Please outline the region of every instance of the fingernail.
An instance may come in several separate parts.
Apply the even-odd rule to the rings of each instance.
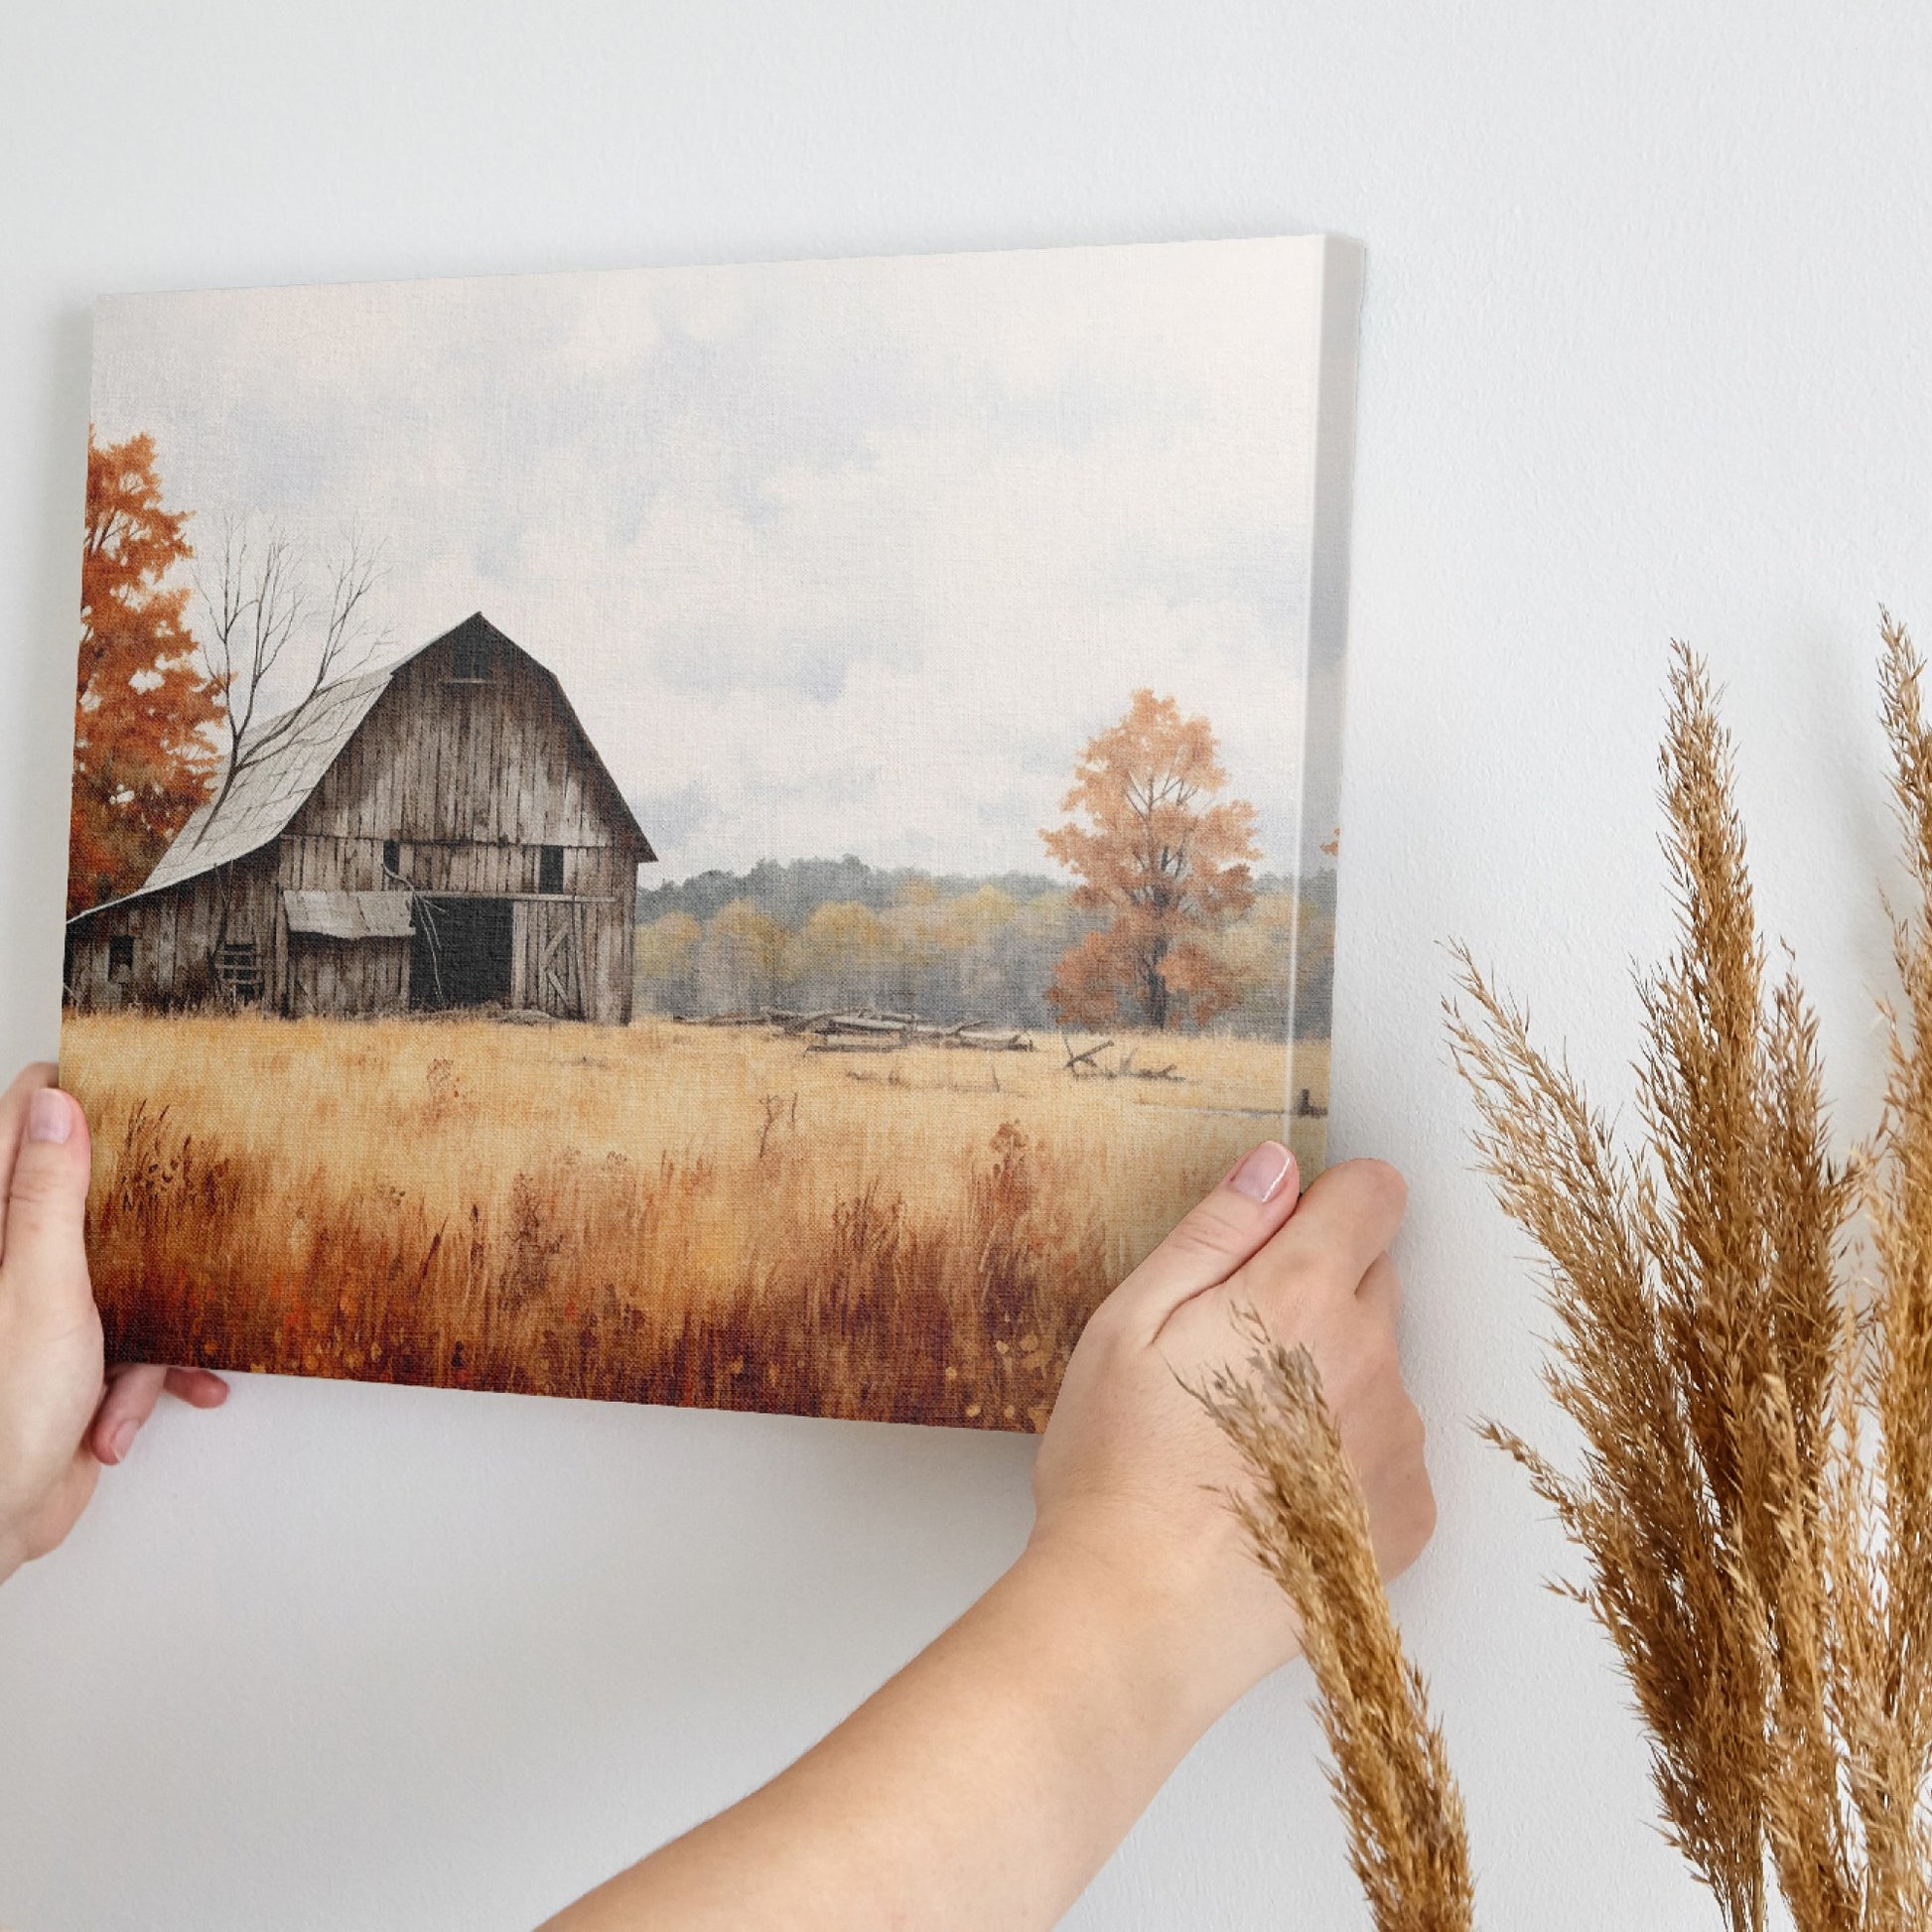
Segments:
[[[1248,1154],[1234,1171],[1228,1183],[1234,1190],[1262,1203],[1271,1201],[1294,1168],[1294,1160],[1288,1149],[1275,1141],[1257,1147]]]
[[[135,1439],[138,1429],[138,1423],[133,1418],[124,1418],[112,1431],[109,1440],[109,1448],[112,1460],[117,1463],[126,1456]]]
[[[55,1088],[42,1088],[34,1092],[30,1101],[27,1131],[27,1138],[32,1142],[65,1143],[70,1138],[72,1122],[71,1105],[65,1094]]]

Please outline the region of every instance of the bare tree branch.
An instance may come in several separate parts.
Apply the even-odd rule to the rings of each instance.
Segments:
[[[199,843],[219,818],[237,780],[274,752],[302,741],[325,692],[361,668],[383,641],[367,608],[380,572],[377,550],[352,529],[345,533],[340,549],[322,568],[324,586],[318,595],[311,573],[286,532],[271,527],[257,536],[244,518],[225,517],[209,573],[196,578],[207,624],[201,652],[207,675],[222,693],[227,742],[223,768],[197,837]],[[306,664],[292,700],[281,712],[266,714],[263,695],[285,667]]]

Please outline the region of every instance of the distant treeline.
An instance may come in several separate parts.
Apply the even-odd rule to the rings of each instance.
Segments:
[[[1108,917],[1075,907],[1064,884],[1031,873],[975,877],[878,868],[849,858],[759,864],[747,873],[709,872],[639,894],[635,999],[639,1012],[703,1015],[776,1006],[805,1011],[868,1005],[942,1021],[985,1019],[1043,1029],[1055,1024],[1043,996],[1059,960]],[[1209,1030],[1265,1036],[1284,1035],[1290,1010],[1292,941],[1298,914],[1304,923],[1296,1033],[1305,1037],[1326,1036],[1330,1024],[1334,874],[1326,868],[1302,884],[1274,874],[1257,877],[1255,906],[1211,941],[1242,989],[1240,999]]]

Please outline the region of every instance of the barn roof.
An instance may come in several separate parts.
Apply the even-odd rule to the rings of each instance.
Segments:
[[[318,784],[402,665],[357,675],[325,688],[292,727],[283,726],[288,713],[259,727],[264,737],[280,728],[284,734],[258,760],[243,767],[217,812],[211,800],[198,808],[145,882],[141,893],[158,892],[249,855],[277,837]]]
[[[261,758],[242,769],[217,812],[211,800],[197,809],[140,889],[75,915],[70,924],[107,909],[166,890],[257,852],[283,832],[397,675],[424,652],[460,636],[475,634],[513,648],[549,680],[558,706],[608,789],[617,816],[634,838],[643,860],[655,860],[654,850],[552,673],[480,613],[386,665],[326,686],[294,725],[279,730],[288,713],[257,726],[258,742],[274,741]]]

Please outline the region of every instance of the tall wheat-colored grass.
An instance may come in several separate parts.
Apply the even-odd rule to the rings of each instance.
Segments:
[[[1755,912],[1727,738],[1704,663],[1679,647],[1660,766],[1678,944],[1638,989],[1645,1019],[1635,1134],[1618,1136],[1559,1056],[1536,1045],[1523,1013],[1459,953],[1461,1002],[1448,1009],[1453,1054],[1477,1101],[1476,1151],[1502,1205],[1543,1251],[1555,1330],[1545,1379],[1582,1441],[1569,1467],[1497,1424],[1484,1433],[1520,1462],[1584,1560],[1584,1581],[1559,1587],[1589,1610],[1610,1640],[1645,1727],[1662,1823],[1731,1932],[1765,1932],[1781,1902],[1795,1932],[1922,1932],[1932,1921],[1932,736],[1920,660],[1901,624],[1882,615],[1879,691],[1911,898],[1892,917],[1902,1004],[1886,1010],[1890,1075],[1876,1132],[1846,1158],[1832,1149],[1816,1024],[1794,973],[1773,977]],[[1375,1586],[1367,1520],[1307,1360],[1259,1337],[1250,1380],[1230,1369],[1203,1392],[1253,1478],[1235,1500],[1261,1560],[1303,1611],[1352,1850],[1378,1927],[1464,1926],[1470,1908],[1461,1812],[1419,1678],[1402,1657]]]
[[[1322,1397],[1318,1372],[1307,1348],[1284,1346],[1248,1311],[1239,1328],[1251,1345],[1245,1373],[1233,1368],[1211,1374],[1196,1394],[1244,1462],[1250,1483],[1228,1496],[1257,1560],[1295,1605],[1317,1690],[1317,1710],[1331,1756],[1330,1783],[1347,1826],[1350,1859],[1378,1932],[1470,1932],[1475,1891],[1462,1801],[1422,1677],[1403,1650],[1376,1562],[1366,1499]]]
[[[349,1022],[124,1015],[70,1018],[64,1035],[64,1076],[90,1111],[98,1148],[90,1248],[111,1346],[117,1354],[280,1371],[998,1428],[1041,1428],[1069,1351],[1094,1304],[1249,1142],[1279,1128],[1283,1048],[1221,1037],[1163,1038],[1158,1060],[1179,1062],[1178,1082],[1069,1075],[1056,1041],[1032,1054],[990,1055],[932,1047],[876,1055],[814,1054],[759,1033],[645,1022],[626,1029],[513,1027],[471,1018]],[[1303,1042],[1296,1077],[1325,1091],[1325,1066]],[[1314,1161],[1319,1121],[1298,1124]]]
[[[1832,1149],[1816,1023],[1793,971],[1773,976],[1753,900],[1727,738],[1704,663],[1679,647],[1659,772],[1679,936],[1671,955],[1638,986],[1647,1025],[1637,1075],[1639,1136],[1620,1141],[1564,1064],[1536,1047],[1522,1014],[1461,956],[1465,1013],[1449,1010],[1453,1049],[1478,1103],[1477,1151],[1504,1207],[1546,1254],[1555,1331],[1547,1384],[1582,1436],[1585,1453],[1568,1469],[1501,1426],[1486,1433],[1520,1462],[1587,1562],[1586,1581],[1569,1588],[1610,1637],[1648,1732],[1664,1827],[1735,1932],[1762,1932],[1778,1894],[1799,1932],[1906,1932],[1932,1916],[1932,736],[1921,701],[1922,666],[1902,627],[1881,618],[1880,699],[1913,900],[1894,926],[1905,1013],[1889,1013],[1890,1083],[1875,1135],[1846,1160]],[[1864,1206],[1869,1260],[1857,1258],[1853,1215]]]

